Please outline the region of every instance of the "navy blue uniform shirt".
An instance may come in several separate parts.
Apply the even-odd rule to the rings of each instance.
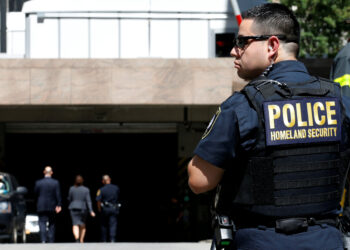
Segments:
[[[237,91],[225,101],[221,105],[217,113],[213,118],[208,127],[206,132],[197,146],[194,153],[208,162],[218,167],[225,169],[232,166],[231,162],[238,156],[240,150],[249,151],[256,141],[254,132],[258,127],[258,117],[256,112],[249,104],[245,95]],[[267,76],[268,78],[289,84],[304,82],[308,81],[312,79],[303,63],[290,60],[292,61],[283,61],[275,64]],[[350,100],[343,97],[342,101],[346,107],[350,107]],[[346,109],[346,116],[350,117],[349,109]],[[307,86],[311,88],[312,86]]]
[[[106,202],[106,201],[111,203],[116,204],[118,200],[120,191],[118,186],[113,184],[107,184],[98,190],[97,194],[96,201]]]

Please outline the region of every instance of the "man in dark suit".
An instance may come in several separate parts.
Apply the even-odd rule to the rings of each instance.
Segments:
[[[42,243],[50,242],[50,243],[54,242],[55,238],[55,219],[56,215],[61,211],[61,197],[60,186],[58,181],[52,178],[53,172],[51,166],[46,166],[44,170],[44,178],[36,181],[34,190],[37,196],[37,210],[39,218],[40,238]]]

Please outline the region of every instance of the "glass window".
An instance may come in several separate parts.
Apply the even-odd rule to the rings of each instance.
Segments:
[[[216,34],[215,37],[216,57],[230,57],[230,52],[232,49],[233,41],[234,37],[234,33],[224,33],[220,34]]]
[[[10,190],[10,184],[8,179],[6,178],[8,177],[2,176],[0,174],[0,195],[3,194],[5,194],[9,192]]]

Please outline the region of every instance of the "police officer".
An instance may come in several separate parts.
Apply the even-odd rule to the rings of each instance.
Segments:
[[[105,185],[97,191],[97,196],[96,198],[98,211],[101,212],[101,239],[103,242],[107,242],[108,234],[109,232],[109,242],[116,242],[117,220],[117,216],[119,212],[119,208],[120,204],[118,202],[120,190],[118,186],[111,183],[111,179],[109,175],[104,175],[102,178],[102,183]]]
[[[254,7],[242,14],[243,18],[231,54],[235,58],[234,65],[240,77],[250,81],[242,91],[235,93],[221,104],[196,148],[192,160],[188,163],[189,185],[193,192],[197,194],[217,188],[217,195],[215,203],[215,217],[221,218],[221,214],[230,217],[215,224],[221,227],[229,225],[231,219],[236,225],[232,226],[233,240],[220,245],[218,241],[228,236],[216,234],[216,248],[223,248],[227,245],[237,249],[269,249],[343,249],[341,234],[335,226],[335,219],[341,195],[348,163],[349,134],[350,100],[341,96],[339,85],[329,81],[310,76],[304,65],[297,60],[300,31],[299,24],[292,12],[283,4],[269,3]]]

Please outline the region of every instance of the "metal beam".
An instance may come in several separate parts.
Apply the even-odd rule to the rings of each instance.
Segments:
[[[6,53],[6,22],[7,4],[7,0],[0,0],[0,52],[2,53]]]

